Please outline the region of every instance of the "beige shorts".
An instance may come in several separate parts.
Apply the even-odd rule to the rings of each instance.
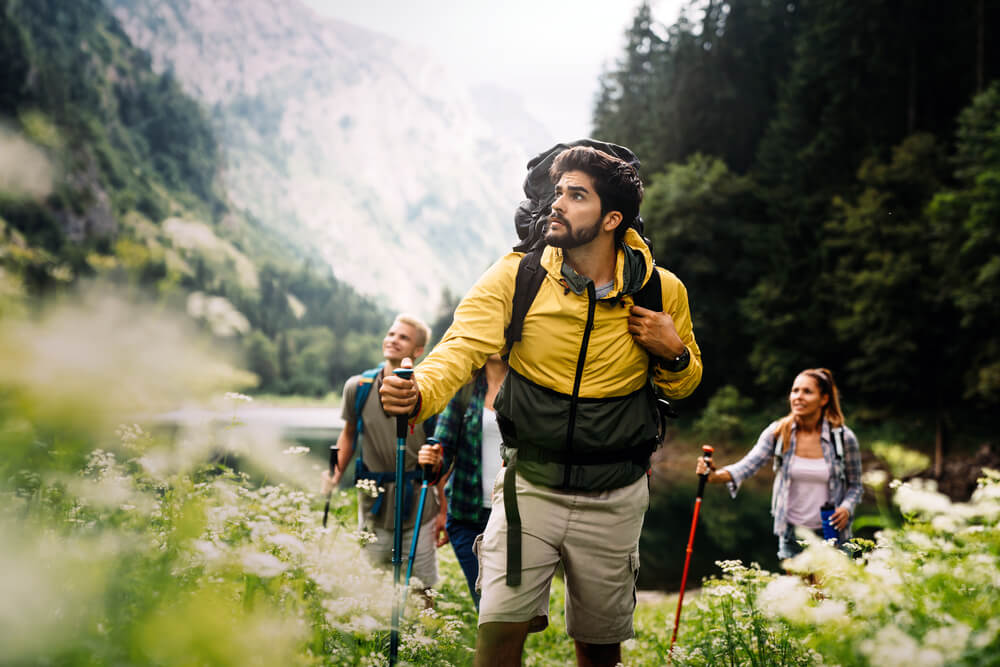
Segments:
[[[643,477],[627,487],[601,492],[564,492],[532,484],[518,474],[516,479],[517,499],[522,525],[522,584],[516,587],[507,586],[505,579],[507,523],[503,504],[503,473],[502,469],[494,485],[492,512],[484,534],[477,539],[476,547],[480,565],[478,588],[482,593],[479,622],[530,622],[530,632],[542,631],[547,625],[550,585],[559,563],[563,564],[566,586],[565,609],[568,634],[577,641],[595,644],[614,644],[633,637],[633,614],[635,606],[635,583],[639,567],[638,541],[649,500],[647,477]]]
[[[432,587],[438,582],[438,571],[436,557],[436,538],[434,529],[435,521],[423,521],[419,535],[414,561],[412,577],[421,581],[426,589]],[[365,529],[375,533],[377,540],[364,546],[362,550],[372,564],[385,569],[391,567],[394,538],[393,531],[378,527],[369,526]],[[413,534],[413,528],[403,531],[402,554],[401,585],[405,578]]]

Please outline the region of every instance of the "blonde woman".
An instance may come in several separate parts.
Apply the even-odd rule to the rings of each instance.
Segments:
[[[856,436],[844,423],[838,391],[831,372],[827,368],[806,369],[796,376],[789,395],[790,413],[769,425],[761,434],[755,446],[740,461],[716,470],[699,457],[696,470],[700,474],[708,474],[709,483],[726,483],[734,499],[741,483],[754,474],[768,461],[772,461],[775,473],[772,495],[772,514],[774,518],[774,532],[778,537],[778,558],[784,560],[802,551],[795,537],[795,529],[800,526],[822,535],[821,507],[833,505],[829,521],[837,533],[837,543],[841,544],[851,537],[850,525],[857,504],[862,496],[860,451]]]

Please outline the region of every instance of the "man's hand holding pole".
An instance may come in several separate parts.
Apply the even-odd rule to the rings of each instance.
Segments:
[[[410,373],[406,378],[396,374],[386,374],[379,391],[383,409],[389,415],[410,417],[414,413],[418,403],[420,393],[415,380]],[[401,361],[401,369],[412,369],[412,359],[406,358]]]
[[[398,653],[400,618],[401,614],[399,588],[401,569],[403,507],[404,499],[404,465],[407,430],[407,417],[413,409],[407,409],[408,399],[412,397],[412,404],[416,404],[416,386],[412,379],[412,360],[405,358],[400,369],[393,370],[393,374],[385,374],[380,394],[383,399],[383,408],[387,413],[396,415],[397,427],[396,485],[394,523],[394,542],[392,560],[394,568],[394,588],[389,659],[390,667],[396,664]],[[388,382],[401,385],[393,391],[387,392],[385,388]],[[387,394],[391,396],[390,403],[392,409],[386,406],[385,399]]]

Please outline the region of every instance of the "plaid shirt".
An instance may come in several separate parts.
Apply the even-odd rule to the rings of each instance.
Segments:
[[[828,483],[829,498],[838,506],[845,507],[853,517],[855,507],[861,499],[863,491],[861,480],[861,460],[858,442],[854,433],[847,427],[843,427],[844,461],[844,481],[839,475],[831,429],[825,418],[822,425],[821,442],[823,455],[830,472]],[[739,461],[723,468],[732,475],[732,481],[728,483],[731,495],[735,497],[742,482],[754,474],[775,455],[777,421],[769,425],[761,434],[756,444],[748,454]],[[774,518],[774,533],[781,536],[787,528],[787,517],[789,486],[786,481],[791,459],[795,452],[797,425],[793,423],[790,438],[791,442],[782,458],[781,466],[775,475],[772,493],[772,514]],[[841,534],[841,539],[850,539],[851,529],[849,524]]]
[[[461,391],[452,399],[438,417],[435,434],[444,450],[444,468],[455,465],[446,487],[449,500],[448,512],[454,519],[469,521],[479,521],[482,513],[483,498],[482,483],[481,453],[483,432],[482,420],[487,384],[485,373],[479,373],[476,377],[468,404],[463,411],[461,404]]]

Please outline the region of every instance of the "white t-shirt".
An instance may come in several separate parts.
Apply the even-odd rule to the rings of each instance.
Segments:
[[[482,423],[483,427],[481,467],[482,476],[481,480],[482,488],[483,507],[488,508],[492,507],[492,495],[494,483],[502,464],[500,450],[502,439],[495,411],[483,407]]]
[[[787,519],[789,524],[815,529],[823,527],[819,508],[829,500],[828,487],[829,469],[824,458],[804,458],[796,455],[792,457],[788,470],[788,481],[789,485]]]

